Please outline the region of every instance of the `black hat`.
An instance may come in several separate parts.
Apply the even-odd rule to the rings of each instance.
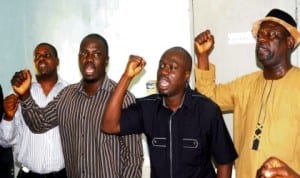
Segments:
[[[300,42],[300,34],[298,30],[297,29],[297,24],[293,17],[289,14],[279,9],[272,9],[266,16],[265,18],[259,20],[254,23],[252,28],[252,32],[255,38],[256,38],[258,30],[259,30],[260,26],[261,23],[265,21],[272,21],[280,24],[292,35],[295,40],[294,49]]]

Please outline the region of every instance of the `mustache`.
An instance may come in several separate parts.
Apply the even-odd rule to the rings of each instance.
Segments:
[[[166,80],[166,81],[170,82],[169,78],[163,75],[159,75],[161,76],[158,76],[158,81],[161,80]]]
[[[269,46],[263,43],[257,43],[256,48],[258,49],[259,48],[268,49],[269,47]]]
[[[88,61],[89,62],[86,62],[82,65],[85,67],[90,65],[94,66],[96,65],[92,62]]]

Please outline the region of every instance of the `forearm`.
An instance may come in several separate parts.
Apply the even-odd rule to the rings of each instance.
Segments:
[[[202,70],[209,70],[209,63],[208,54],[206,53],[202,54],[198,54],[197,57],[197,67]]]
[[[27,98],[24,102],[21,102],[22,109],[22,113],[25,122],[32,132],[37,133],[43,133],[53,128],[58,125],[58,121],[56,113],[56,107],[55,109],[56,104],[51,102],[49,103],[46,108],[41,108],[36,104],[35,103],[32,97]]]
[[[209,70],[205,70],[199,69],[196,65],[195,68],[195,86],[198,92],[199,92],[214,100],[215,100],[215,90],[216,86],[215,79],[216,79],[215,72],[215,68],[213,64],[210,64],[210,68]]]
[[[217,178],[231,178],[232,172],[232,164],[224,164],[222,165],[218,165],[217,168]]]
[[[132,79],[132,78],[129,77],[123,74],[120,80],[115,89],[112,93],[109,99],[106,104],[106,108],[105,108],[101,124],[101,130],[107,133],[119,133],[120,131],[120,120],[122,109],[122,104],[124,100],[128,86],[129,86]]]

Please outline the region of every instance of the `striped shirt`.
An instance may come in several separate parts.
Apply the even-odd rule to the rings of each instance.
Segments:
[[[32,171],[38,173],[42,174],[59,171],[65,167],[63,154],[59,131],[59,127],[55,127],[42,134],[33,134],[25,123],[23,119],[20,107],[19,106],[12,121],[7,121],[3,119],[0,125],[0,141],[1,145],[6,146],[14,145],[14,155],[15,161],[26,167]],[[43,107],[47,105],[67,84],[66,82],[59,78],[58,82],[55,84],[47,96],[45,95],[41,86],[38,82],[32,82],[30,91],[32,96],[34,100],[38,106]]]
[[[67,87],[51,102],[43,109],[38,108],[31,97],[27,98],[25,101],[21,102],[23,113],[25,120],[32,130],[36,132],[43,132],[58,125],[60,130],[65,159],[66,169],[68,177],[73,178],[137,178],[141,177],[143,157],[143,153],[141,139],[141,135],[130,135],[126,136],[108,135],[100,132],[100,125],[105,105],[112,91],[117,84],[106,76],[104,81],[96,93],[92,96],[87,96],[81,82]],[[123,107],[127,107],[131,103],[135,102],[135,97],[128,92],[124,101]]]

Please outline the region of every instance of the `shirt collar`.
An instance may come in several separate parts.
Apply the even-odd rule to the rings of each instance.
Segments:
[[[58,79],[55,85],[59,85],[66,86],[68,83],[64,80],[58,75]],[[32,80],[32,85],[39,85],[40,87],[40,85],[37,80],[36,77],[33,77]]]
[[[177,108],[179,109],[183,107],[187,107],[188,109],[192,104],[192,91],[190,87],[188,85],[185,90],[185,93],[181,102],[180,106]],[[162,101],[164,103],[162,103],[165,108],[168,108],[168,105],[167,107],[165,103],[165,99],[163,96]]]
[[[109,79],[106,73],[103,80],[103,81],[100,87],[99,87],[97,91],[104,90],[110,91],[111,88],[110,85]],[[81,92],[85,93],[83,87],[83,79],[81,79],[80,83],[79,92]]]

